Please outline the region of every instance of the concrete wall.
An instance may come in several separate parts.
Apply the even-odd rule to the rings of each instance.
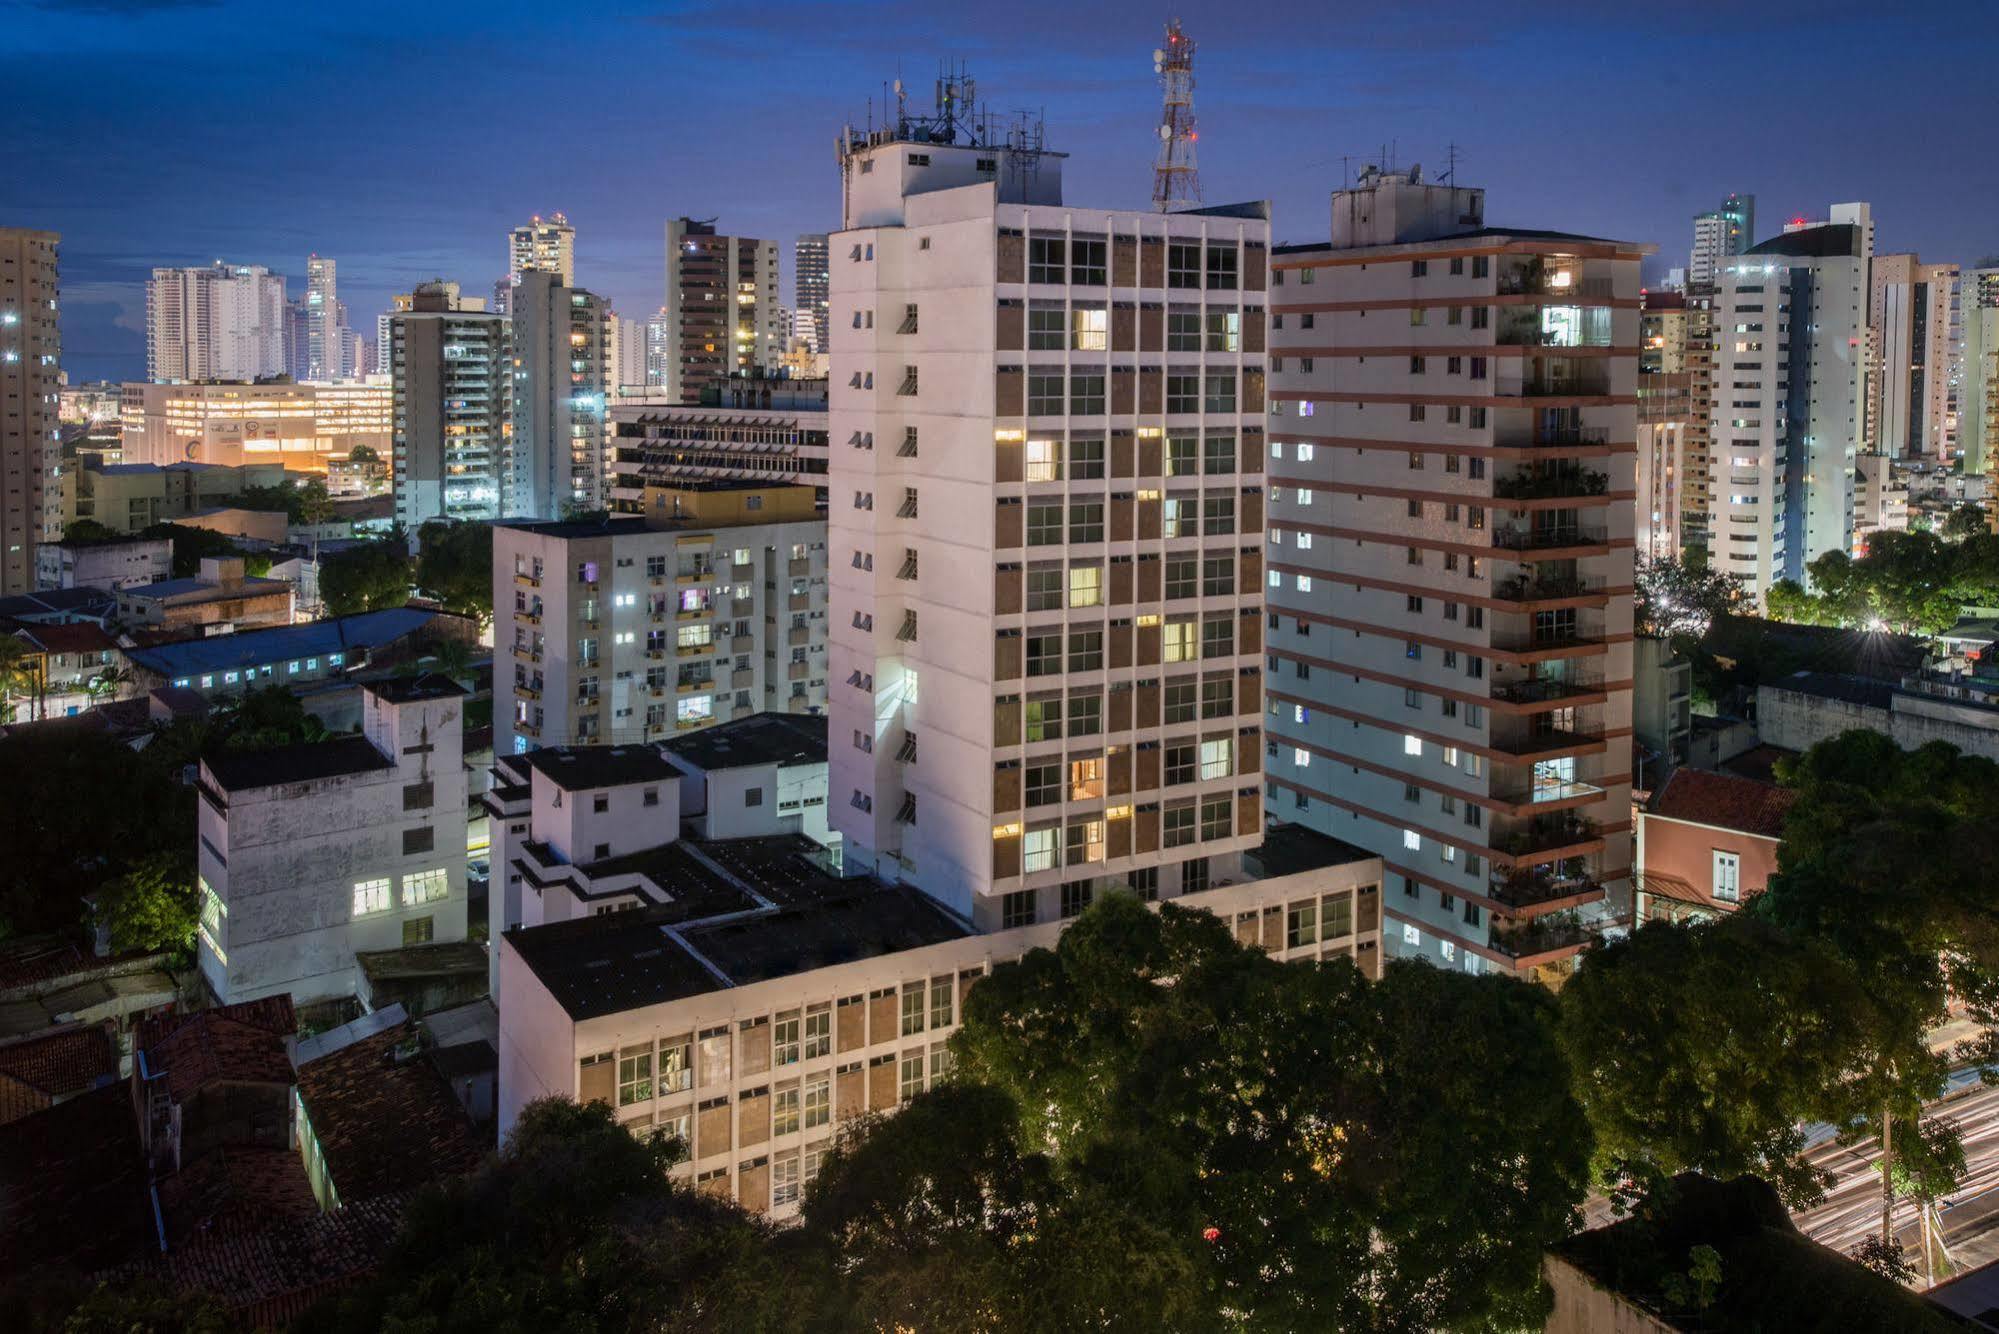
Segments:
[[[1801,751],[1848,730],[1863,729],[1885,733],[1904,749],[1913,749],[1932,741],[1945,741],[1970,754],[1999,760],[1999,719],[1989,711],[1939,700],[1895,695],[1892,709],[1870,707],[1765,685],[1758,689],[1758,726],[1764,743]]]
[[[1543,1328],[1543,1334],[1675,1334],[1678,1328],[1644,1311],[1620,1296],[1601,1287],[1592,1278],[1564,1259],[1550,1255],[1544,1257],[1544,1274],[1555,1293],[1554,1308]]]
[[[1641,875],[1672,877],[1685,882],[1707,897],[1710,906],[1729,912],[1765,889],[1778,864],[1778,840],[1734,830],[1671,819],[1654,814],[1638,814]],[[1714,852],[1731,852],[1739,857],[1739,898],[1734,904],[1713,899]]]

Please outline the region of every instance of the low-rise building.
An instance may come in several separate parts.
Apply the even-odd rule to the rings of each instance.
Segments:
[[[30,625],[16,632],[15,637],[31,649],[32,685],[28,699],[16,707],[33,719],[77,716],[95,703],[134,694],[123,648],[102,627],[88,623]]]
[[[753,1210],[790,1215],[842,1123],[867,1112],[888,1112],[945,1075],[965,993],[998,964],[1055,942],[1065,920],[1080,913],[1098,887],[1086,880],[1065,888],[1061,916],[983,934],[913,887],[831,873],[821,849],[797,836],[704,843],[671,842],[588,866],[558,860],[543,831],[550,818],[586,819],[543,802],[538,787],[518,864],[535,896],[571,919],[511,930],[496,940],[500,973],[500,1122],[503,1135],[528,1100],[549,1095],[608,1102],[634,1134],[674,1134],[689,1148],[676,1174]],[[1288,960],[1350,958],[1370,977],[1379,970],[1381,859],[1301,826],[1277,826],[1258,848],[1226,860],[1207,889],[1180,894],[1174,901],[1216,913],[1242,940]],[[1140,872],[1131,887],[1145,897],[1157,893],[1153,877]],[[633,823],[601,812],[614,828]]]
[[[463,689],[434,675],[381,681],[364,687],[363,735],[263,750],[225,751],[202,761],[198,819],[201,902],[196,962],[212,992],[226,1002],[285,993],[302,1002],[353,996],[357,991],[356,953],[464,938],[466,934],[465,835],[467,781],[462,762]]]
[[[130,630],[161,630],[174,635],[209,635],[292,624],[294,613],[293,585],[283,580],[246,575],[243,558],[203,557],[197,577],[166,580],[124,588],[118,595],[118,618]]]
[[[1777,866],[1784,821],[1796,794],[1776,785],[1723,773],[1680,767],[1637,817],[1638,882],[1636,888],[1637,921],[1694,919],[1732,912],[1765,889]]]
[[[130,534],[157,523],[178,522],[203,511],[226,507],[238,499],[247,488],[278,488],[287,477],[283,463],[238,465],[125,463],[96,467],[81,465],[64,474],[63,514],[64,526],[89,519],[116,533]]]
[[[820,712],[826,701],[826,530],[807,488],[718,482],[680,489],[672,507],[632,519],[500,523],[494,529],[496,751],[513,754],[544,745],[644,742],[763,711]]]
[[[1999,760],[1999,677],[1963,673],[1921,673],[1888,679],[1802,670],[1778,681],[1757,687],[1757,726],[1762,742],[1798,752],[1854,728],[1877,731],[1892,738],[1902,748],[1910,751],[1932,741],[1945,741],[1968,754]]]
[[[766,712],[668,740],[660,747],[667,761],[682,771],[679,812],[697,838],[718,840],[800,833],[818,843],[834,847],[838,840],[827,824],[827,722],[825,717]]]
[[[368,666],[380,666],[424,640],[448,638],[477,643],[477,627],[473,619],[419,607],[402,607],[307,623],[169,643],[129,651],[127,655],[141,688],[172,687],[194,691],[210,699],[262,686],[283,685],[298,693],[347,685],[352,674]]]
[[[172,544],[167,538],[96,542],[68,540],[41,544],[37,549],[38,584],[45,589],[93,587],[115,590],[165,580],[171,576]]]
[[[1640,635],[1634,637],[1633,702],[1633,734],[1638,743],[1664,760],[1668,766],[1687,762],[1691,732],[1692,663],[1674,650],[1669,638]]]
[[[134,463],[169,464],[188,462],[228,466],[270,462],[308,472],[325,473],[335,460],[347,460],[357,446],[388,456],[391,442],[391,388],[385,383],[209,382],[191,383],[129,383],[124,386],[121,407],[124,458]]]
[[[120,1065],[116,1024],[105,1021],[93,1023],[73,1022],[0,1041],[0,1124],[11,1122],[90,1091],[119,1081]]]
[[[1862,453],[1855,460],[1855,481],[1854,556],[1866,555],[1873,534],[1881,532],[1904,532],[1909,528],[1909,485],[1898,461],[1885,455]]]
[[[726,481],[812,485],[824,506],[828,463],[827,382],[822,373],[817,379],[737,378],[709,385],[698,404],[658,401],[617,405],[611,411],[613,454],[612,507],[619,512],[645,514],[664,505],[662,494],[693,482]]]

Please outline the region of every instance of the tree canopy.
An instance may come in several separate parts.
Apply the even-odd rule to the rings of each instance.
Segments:
[[[206,557],[244,559],[246,574],[261,576],[268,572],[272,560],[267,552],[246,551],[228,534],[190,525],[162,523],[146,527],[139,535],[149,539],[166,539],[171,542],[172,575],[180,579],[198,575],[201,560]]]
[[[404,606],[409,597],[414,573],[406,542],[400,529],[380,539],[324,555],[320,561],[319,584],[321,598],[328,615],[337,616]]]
[[[1765,606],[1773,619],[1854,629],[1884,629],[1913,634],[1934,634],[1954,623],[1964,606],[1999,604],[1999,536],[1984,531],[1982,515],[1973,529],[1961,524],[1949,531],[1964,534],[1958,541],[1928,531],[1878,532],[1870,538],[1868,553],[1857,560],[1842,550],[1826,551],[1807,566],[1810,590],[1794,581],[1780,579],[1766,595]]]
[[[419,551],[414,576],[417,586],[452,612],[476,617],[483,624],[491,621],[493,613],[493,532],[490,524],[436,519],[424,522],[418,530]]]
[[[1703,562],[1683,562],[1669,558],[1652,560],[1640,558],[1635,570],[1636,618],[1639,633],[1655,636],[1702,636],[1717,617],[1738,609],[1742,599],[1741,586],[1726,573],[1710,568]]]
[[[300,482],[289,476],[276,487],[245,487],[237,500],[240,506],[247,509],[285,512],[289,524],[310,525],[326,522],[335,514],[335,508],[324,479],[316,476]]]

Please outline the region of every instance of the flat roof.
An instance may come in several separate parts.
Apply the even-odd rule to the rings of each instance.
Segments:
[[[467,695],[466,691],[449,677],[439,673],[427,673],[414,677],[393,677],[367,683],[363,688],[388,702],[400,703]]]
[[[1890,708],[1895,683],[1867,677],[1812,671],[1799,671],[1787,677],[1765,683],[1770,687],[1884,710]]]
[[[619,862],[651,857],[700,866],[700,855],[724,869],[725,877],[705,870],[705,889],[679,883],[686,897],[672,904],[508,932],[515,950],[573,1020],[582,1020],[964,937],[972,932],[918,892],[867,878],[837,878],[818,861],[819,846],[800,835],[694,844],[679,842]],[[586,869],[593,875],[639,867],[600,862]],[[768,908],[729,882],[740,879]]]
[[[1295,823],[1283,823],[1266,828],[1261,845],[1244,853],[1245,860],[1251,863],[1259,879],[1272,879],[1320,869],[1379,859],[1378,855],[1353,844]]]
[[[1271,247],[1273,256],[1317,252],[1342,253],[1364,249],[1382,249],[1427,246],[1456,246],[1469,241],[1510,239],[1564,242],[1595,245],[1636,246],[1640,244],[1604,237],[1553,230],[1516,227],[1488,227],[1421,239],[1365,246],[1335,247],[1330,241],[1279,245]]]
[[[680,772],[666,761],[654,747],[642,745],[620,746],[578,746],[548,747],[527,752],[518,758],[532,769],[543,774],[563,790],[573,792],[657,781],[678,777]]]
[[[730,722],[714,725],[663,742],[663,748],[699,770],[710,771],[768,763],[789,764],[825,763],[827,758],[827,719],[825,715],[800,715],[778,712],[764,712]]]
[[[370,649],[414,634],[449,613],[405,606],[304,623],[175,642],[128,652],[129,661],[169,679],[263,665],[281,660],[327,655],[336,652]]]
[[[290,581],[247,575],[237,584],[223,584],[192,577],[170,579],[143,585],[129,586],[122,591],[121,596],[161,600],[199,594],[203,600],[216,600],[245,594],[272,593],[290,588]]]
[[[259,750],[224,750],[204,760],[202,765],[224,792],[244,791],[395,768],[395,764],[364,737],[344,736],[317,742],[306,742]]]

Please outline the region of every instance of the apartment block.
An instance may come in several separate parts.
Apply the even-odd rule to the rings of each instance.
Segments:
[[[713,219],[705,222],[682,217],[665,223],[666,301],[661,313],[665,336],[663,384],[669,401],[698,402],[703,388],[733,376],[766,373],[779,363],[790,331],[784,327],[778,282],[779,263],[776,242],[718,234]]]
[[[536,214],[527,225],[512,229],[509,234],[509,275],[514,278],[526,271],[535,270],[555,274],[561,286],[574,287],[575,230],[564,214],[558,212],[545,219]]]
[[[1826,551],[1851,551],[1855,532],[1855,463],[1864,429],[1872,224],[1865,204],[1835,205],[1831,222],[1789,228],[1725,266],[1718,281],[1714,309],[1716,344],[1711,422],[1712,562],[1758,600],[1780,577],[1805,582],[1808,563]]]
[[[1278,248],[1272,287],[1267,765],[1273,810],[1381,855],[1390,881],[1384,901],[1390,953],[1463,969],[1560,978],[1599,928],[1629,912],[1633,523],[1641,258],[1649,247],[1565,233],[1485,225],[1483,191],[1369,168],[1356,188],[1333,193],[1331,242]]]
[[[484,310],[483,299],[460,299],[456,284],[426,283],[413,291],[409,310],[390,316],[393,420],[393,489],[397,522],[412,530],[430,518],[489,520],[505,513],[512,497],[511,451],[514,359],[508,319]]]
[[[609,383],[608,304],[598,295],[565,285],[557,274],[533,268],[517,275],[511,298],[512,411],[504,512],[515,517],[552,518],[607,508],[609,479],[606,427]]]
[[[60,536],[56,526],[61,481],[59,407],[60,352],[58,255],[60,236],[55,232],[0,227],[0,597],[26,593],[36,588],[37,546],[44,539]]]
[[[198,789],[200,912],[196,961],[207,984],[222,1004],[287,993],[300,1002],[355,995],[358,953],[466,938],[465,831],[468,793],[462,749],[463,690],[440,676],[374,682],[364,689],[363,735],[264,750],[223,752],[202,761]]]
[[[1683,493],[1689,471],[1694,409],[1694,373],[1689,359],[1690,313],[1685,293],[1646,291],[1641,309],[1637,418],[1635,548],[1641,560],[1678,559],[1683,545],[1683,517],[1687,503]]]
[[[1263,203],[1161,214],[1064,205],[1061,154],[960,137],[948,105],[937,118],[910,118],[840,144],[845,228],[831,237],[829,797],[846,864],[920,887],[982,930],[1051,918],[1061,901],[1127,881],[1185,894],[1225,880],[1261,836],[1264,322],[1270,220]]]
[[[148,378],[155,383],[221,380],[251,380],[288,373],[285,351],[286,278],[260,266],[231,265],[219,260],[205,267],[153,269],[147,288],[147,336]]]
[[[495,525],[496,754],[518,753],[553,745],[644,742],[766,710],[814,713],[826,700],[826,536],[810,489],[712,482],[678,492],[674,506],[639,519],[509,522]]]
[[[1999,266],[1967,269],[1961,274],[1959,299],[1961,328],[1958,441],[1966,475],[1984,475],[1999,461]]]
[[[794,252],[794,306],[796,321],[792,332],[802,335],[809,326],[812,352],[825,355],[829,349],[829,252],[827,234],[802,234],[796,238]]]
[[[356,447],[366,447],[387,458],[392,450],[393,397],[390,384],[263,384],[231,383],[128,383],[123,387],[119,409],[123,462],[162,465],[192,463],[226,466],[272,462],[294,471],[324,473],[337,461],[345,461]]]
[[[337,296],[337,262],[314,254],[307,261],[307,291],[305,299],[305,378],[316,381],[338,379],[349,371],[342,364],[345,322],[342,316],[344,309]]]
[[[1960,271],[1957,264],[1923,264],[1913,253],[1874,256],[1868,312],[1874,361],[1869,374],[1865,441],[1868,452],[1948,464],[1959,432],[1951,413],[1954,403],[1955,312]]]
[[[645,514],[666,506],[670,492],[691,483],[718,481],[796,484],[814,487],[824,510],[828,467],[827,381],[741,378],[709,386],[698,405],[648,403],[613,407],[611,414],[612,458],[611,507],[615,512]]]
[[[1715,283],[1721,269],[1729,259],[1742,253],[1755,243],[1755,195],[1730,194],[1716,209],[1697,214],[1694,220],[1694,238],[1687,278],[1689,285],[1703,286]]]

